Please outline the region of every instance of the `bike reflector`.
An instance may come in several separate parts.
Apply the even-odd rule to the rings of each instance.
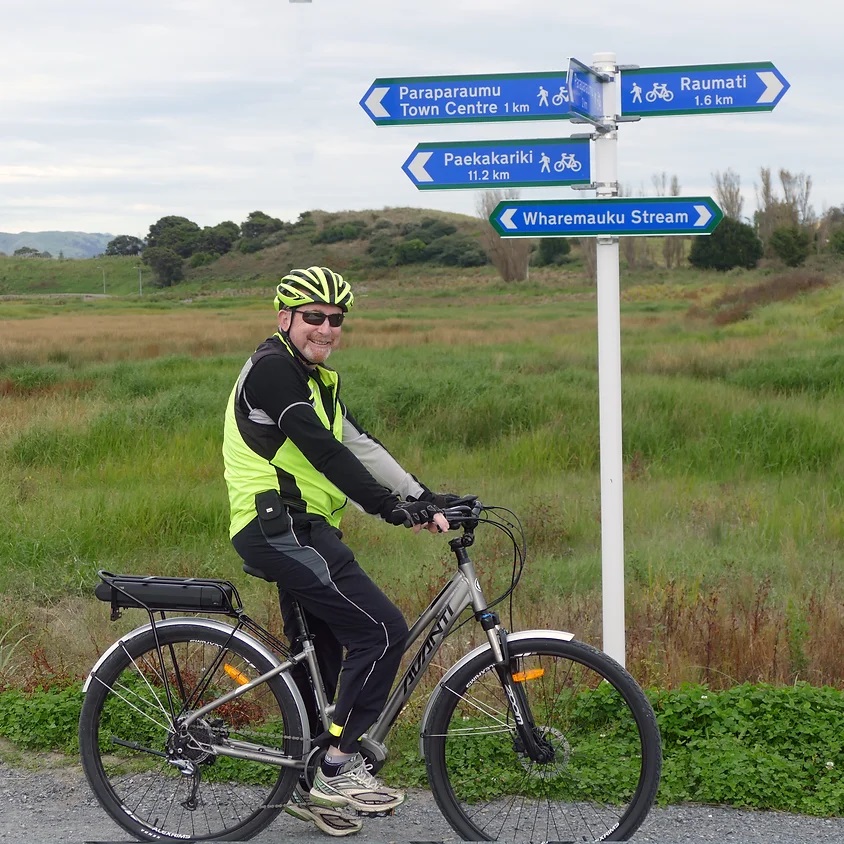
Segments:
[[[245,685],[250,682],[249,678],[233,666],[227,663],[224,664],[224,669],[228,676],[240,685]]]
[[[525,671],[516,672],[512,674],[512,677],[515,682],[525,682],[527,681],[541,678],[545,673],[545,669],[541,668],[536,668]]]

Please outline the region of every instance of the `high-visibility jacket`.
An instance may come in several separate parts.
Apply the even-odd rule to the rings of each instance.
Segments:
[[[255,494],[275,489],[289,512],[317,514],[337,528],[344,509],[350,500],[366,512],[386,517],[402,497],[418,497],[427,490],[414,476],[404,470],[381,443],[361,428],[340,400],[340,378],[334,370],[322,365],[308,366],[293,352],[285,335],[277,333],[262,343],[243,367],[230,396],[224,422],[223,456],[231,510],[230,536],[234,536],[256,517]]]

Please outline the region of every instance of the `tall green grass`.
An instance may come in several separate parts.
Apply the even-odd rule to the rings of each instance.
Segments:
[[[632,665],[645,680],[699,679],[708,671],[737,680],[844,677],[834,658],[839,631],[831,611],[844,592],[836,567],[844,535],[842,472],[844,421],[840,413],[838,317],[817,318],[838,307],[829,290],[765,308],[738,325],[714,326],[678,307],[678,288],[699,303],[699,289],[676,287],[662,300],[658,287],[640,289],[623,308],[623,383],[627,592]],[[595,302],[581,290],[536,280],[516,297],[495,285],[439,287],[442,304],[411,286],[369,290],[347,333],[348,343],[331,361],[342,373],[345,398],[356,417],[410,469],[435,488],[471,492],[516,511],[525,523],[531,555],[517,601],[517,625],[566,627],[600,644],[600,507]],[[90,594],[97,569],[232,577],[267,617],[275,617],[265,584],[247,578],[227,540],[227,503],[220,452],[224,406],[251,343],[240,355],[204,353],[116,361],[86,360],[83,350],[55,348],[44,363],[0,359],[0,380],[5,396],[39,412],[0,422],[0,594],[0,623],[13,624],[21,600],[48,607]],[[453,565],[442,538],[410,535],[351,512],[343,528],[365,566],[410,616],[425,604]],[[505,589],[511,567],[506,542],[481,529],[475,553],[491,594]],[[234,320],[258,307],[248,299],[214,300],[219,320]],[[166,298],[156,306],[190,314],[209,305]],[[759,653],[779,648],[779,663],[766,669]],[[398,320],[379,346],[362,341]],[[125,303],[126,319],[139,306]]]

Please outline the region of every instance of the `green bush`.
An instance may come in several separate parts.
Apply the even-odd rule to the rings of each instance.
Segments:
[[[423,252],[423,260],[429,261],[446,266],[465,267],[482,266],[488,263],[488,258],[482,247],[471,237],[455,233],[438,238],[429,244]]]
[[[771,235],[769,243],[775,254],[789,267],[797,267],[804,263],[810,252],[810,238],[808,233],[795,226],[778,228]]]
[[[840,255],[844,255],[844,228],[839,228],[831,234],[828,243],[829,250],[834,253]]]
[[[546,266],[563,263],[571,251],[571,245],[569,239],[565,238],[541,238],[539,242],[539,247],[536,258],[534,262],[536,266]]]
[[[736,267],[751,269],[755,267],[763,252],[763,246],[752,227],[726,216],[710,235],[695,237],[689,256],[689,263],[700,269],[713,269],[719,271],[726,271]]]

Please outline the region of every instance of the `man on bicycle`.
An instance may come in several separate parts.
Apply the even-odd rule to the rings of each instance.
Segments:
[[[403,803],[404,793],[384,785],[370,774],[358,749],[359,738],[376,719],[392,686],[406,642],[407,626],[402,614],[361,569],[352,551],[341,541],[340,520],[348,501],[391,524],[436,531],[449,529],[441,510],[452,496],[436,495],[403,468],[379,442],[362,429],[340,399],[338,374],[324,364],[340,340],[343,321],[355,301],[350,286],[341,275],[326,267],[291,270],[276,287],[277,332],[261,344],[245,364],[231,394],[225,418],[223,452],[231,512],[230,537],[248,572],[277,583],[286,636],[293,639],[292,603],[299,602],[314,641],[327,693],[336,697],[328,749],[309,793],[299,784],[287,811],[333,835],[346,835],[360,830],[360,821],[339,811],[346,806],[364,814],[388,811]],[[309,710],[312,735],[322,731],[313,696],[303,669],[297,679]]]

